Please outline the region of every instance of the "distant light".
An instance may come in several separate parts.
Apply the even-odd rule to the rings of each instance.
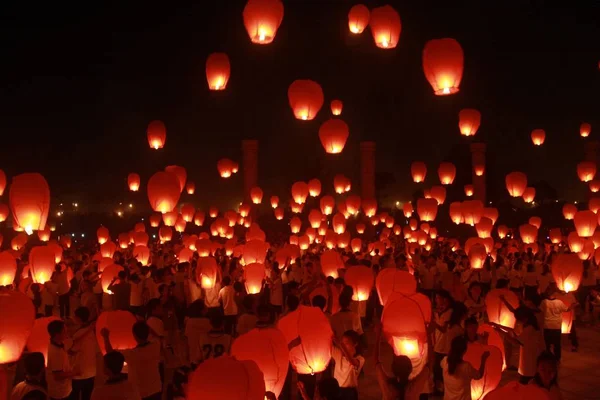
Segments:
[[[131,202],[129,205],[129,208],[133,208],[133,204]]]
[[[156,238],[156,235],[154,234],[151,236],[154,238]]]
[[[74,237],[75,237],[75,233],[72,233],[71,236]]]
[[[119,203],[119,205],[122,205],[122,203]]]
[[[63,206],[63,203],[60,203],[60,206]]]
[[[120,218],[123,214],[122,211],[117,211],[117,214]]]
[[[85,236],[85,235],[83,232],[81,236],[83,239]]]
[[[574,201],[574,204],[577,204],[577,201]]]
[[[141,218],[141,221],[144,221],[144,218]]]
[[[395,201],[397,202],[395,203],[397,206],[401,204],[400,203],[399,201]]]
[[[73,203],[73,205],[76,209],[78,207],[78,203]]]

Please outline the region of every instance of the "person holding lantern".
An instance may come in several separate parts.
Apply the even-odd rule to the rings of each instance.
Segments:
[[[335,335],[331,336],[334,346],[332,352],[332,358],[335,362],[335,366],[333,376],[338,381],[340,388],[340,400],[358,400],[358,377],[365,362],[364,356],[360,355],[360,335],[355,331],[349,330],[343,333],[341,341],[337,339]]]
[[[544,337],[547,351],[552,351],[558,362],[561,360],[561,336],[562,314],[570,311],[578,303],[573,303],[569,308],[560,300],[556,298],[558,290],[554,284],[548,288],[548,297],[543,300],[540,307],[544,317]]]
[[[28,353],[24,360],[25,374],[25,380],[16,384],[12,390],[10,400],[22,400],[29,395],[30,397],[38,393],[40,397],[45,399],[47,398],[46,385],[44,381],[45,365],[44,355],[38,352]]]
[[[444,383],[444,400],[471,400],[471,380],[481,379],[485,371],[486,360],[491,354],[487,351],[481,355],[481,362],[479,370],[476,370],[470,363],[462,360],[467,350],[467,342],[464,337],[458,336],[452,340],[448,356],[442,360],[441,365],[443,371]]]
[[[57,400],[68,399],[72,391],[72,379],[80,373],[80,371],[72,368],[67,351],[65,349],[65,341],[67,337],[65,325],[62,320],[54,320],[48,324],[47,328],[50,338],[50,344],[48,348],[48,355],[46,377],[48,388],[48,394],[52,400]]]

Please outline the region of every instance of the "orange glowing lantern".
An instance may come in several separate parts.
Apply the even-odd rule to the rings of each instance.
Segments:
[[[362,240],[359,238],[355,238],[351,240],[350,245],[351,249],[353,253],[360,253],[362,246]]]
[[[579,211],[575,214],[574,219],[574,223],[578,236],[586,238],[591,237],[594,233],[598,224],[598,218],[594,212],[590,210],[586,210],[584,211]]]
[[[134,232],[132,237],[134,245],[137,246],[142,245],[147,246],[148,240],[149,242],[149,237],[147,233],[145,232]]]
[[[590,190],[592,193],[596,193],[600,191],[600,180],[598,180],[594,179],[589,182],[589,186]]]
[[[318,210],[317,209],[313,209],[309,212],[308,219],[311,226],[311,227],[317,229],[321,224],[322,219],[323,217],[322,213]]]
[[[335,233],[340,234],[344,233],[346,228],[346,219],[344,215],[339,213],[338,213],[333,217],[332,224],[333,228],[335,232]]]
[[[230,63],[228,55],[224,53],[211,53],[206,61],[206,76],[209,89],[214,91],[225,90],[230,74]]]
[[[474,172],[476,176],[483,176],[485,172],[485,165],[483,164],[475,164],[473,168],[474,168]]]
[[[551,271],[556,283],[558,289],[567,293],[578,290],[583,274],[583,264],[579,257],[575,254],[564,254],[564,253],[556,256],[553,261],[551,268]]]
[[[141,181],[139,174],[135,173],[130,173],[127,178],[128,182],[128,186],[130,191],[137,192],[139,189]]]
[[[588,137],[591,132],[591,125],[588,123],[582,123],[580,126],[580,136],[584,138]]]
[[[29,337],[34,323],[35,315],[35,310],[31,299],[26,295],[17,291],[8,290],[0,292],[0,307],[3,311],[2,319],[4,319],[0,325],[0,336],[2,340],[0,343],[0,364],[6,364],[15,362],[19,360]]]
[[[534,129],[531,134],[531,139],[534,145],[539,146],[540,146],[544,143],[546,135],[544,130],[542,129]]]
[[[485,301],[486,309],[489,321],[509,328],[514,328],[516,320],[513,314],[506,306],[500,297],[503,296],[506,302],[508,302],[515,310],[519,305],[519,299],[517,295],[508,289],[493,289],[486,296]]]
[[[186,191],[189,195],[193,195],[195,192],[195,183],[190,181],[186,183]]]
[[[279,203],[279,197],[277,196],[271,196],[270,201],[271,207],[275,209],[276,208],[278,207]]]
[[[292,83],[288,89],[288,100],[296,118],[302,120],[310,120],[314,119],[324,103],[324,96],[321,87],[318,83],[311,80],[297,80]]]
[[[29,257],[29,263],[33,276],[35,282],[42,284],[49,281],[55,269],[56,262],[55,261],[55,254],[52,248],[45,246],[36,246],[31,249]]]
[[[356,230],[358,234],[362,234],[364,233],[366,228],[365,224],[361,223],[357,223],[359,224],[356,224]]]
[[[344,278],[346,285],[347,285],[353,288],[353,293],[352,300],[357,301],[367,301],[374,283],[374,277],[373,272],[369,267],[361,265],[355,266],[349,267],[346,271]]]
[[[175,225],[177,221],[179,214],[175,211],[170,211],[170,212],[163,213],[162,218],[165,225],[171,227]]]
[[[330,104],[331,111],[334,116],[338,116],[341,115],[342,111],[343,104],[342,101],[338,100],[332,100]]]
[[[461,210],[465,225],[466,224],[473,226],[478,223],[479,223],[483,215],[484,208],[483,203],[479,200],[470,200],[462,203]]]
[[[460,224],[464,222],[463,213],[463,203],[459,202],[452,202],[449,207],[449,212],[451,220],[456,224]]]
[[[403,211],[404,215],[406,218],[410,218],[412,215],[414,211],[412,204],[409,202],[407,202],[403,204]]]
[[[244,278],[246,290],[247,294],[256,294],[260,293],[262,286],[263,279],[265,278],[265,266],[260,263],[249,263],[244,268]]]
[[[108,288],[112,281],[117,278],[120,271],[124,271],[122,266],[116,264],[112,264],[104,268],[102,272],[101,281],[101,285],[104,293],[113,294]]]
[[[201,211],[197,211],[194,216],[194,224],[197,226],[201,226],[204,224],[205,218],[205,213]]]
[[[248,0],[243,12],[244,25],[252,43],[261,44],[269,44],[274,40],[276,33],[283,19],[284,13],[284,6],[280,0]]]
[[[540,228],[542,223],[542,219],[541,218],[536,216],[532,216],[529,220],[529,224],[534,226],[538,229]]]
[[[254,204],[260,204],[262,201],[263,196],[263,192],[261,188],[259,187],[253,187],[250,191],[250,195],[251,199]]]
[[[219,172],[219,175],[223,178],[229,178],[232,174],[236,173],[234,171],[237,165],[235,162],[229,159],[225,158],[221,159],[217,162],[217,168]]]
[[[373,39],[377,47],[384,49],[391,49],[396,47],[401,33],[402,26],[400,17],[397,11],[392,7],[388,5],[375,8],[371,10],[369,22]]]
[[[321,212],[325,215],[331,215],[333,211],[335,205],[335,201],[333,197],[329,196],[325,196],[321,198],[320,203]]]
[[[465,136],[474,136],[479,128],[481,121],[481,114],[478,110],[474,109],[464,109],[459,112],[459,129],[461,134]]]
[[[184,221],[188,222],[192,222],[195,214],[195,207],[191,204],[183,204],[181,208],[181,215]]]
[[[50,192],[48,184],[43,176],[37,173],[26,173],[13,177],[9,191],[9,202],[14,221],[14,225],[20,227],[29,235],[35,230],[44,230],[48,216],[50,203]]]
[[[411,295],[417,293],[417,283],[415,277],[407,271],[400,270],[395,268],[385,268],[378,273],[375,284],[379,299],[381,305],[385,305],[390,297],[393,293],[400,293],[406,295]]]
[[[370,16],[369,9],[365,5],[361,4],[357,4],[352,7],[349,12],[348,17],[348,23],[350,32],[354,34],[361,34],[367,26],[369,22]]]
[[[150,147],[156,150],[163,148],[166,142],[166,128],[164,122],[157,120],[155,120],[150,122],[147,128],[147,136],[148,142]]]
[[[6,220],[10,212],[10,211],[9,207],[5,204],[0,204],[0,222],[2,222]]]
[[[535,188],[531,187],[527,187],[523,193],[522,197],[524,202],[528,203],[532,203],[534,200],[536,192]]]
[[[537,239],[538,229],[537,227],[531,224],[524,224],[519,227],[519,233],[521,237],[521,240],[526,244],[530,244],[534,243]]]
[[[295,234],[299,233],[301,228],[302,222],[299,217],[294,216],[290,221],[290,226],[291,232]]]
[[[422,162],[416,161],[411,164],[411,173],[413,180],[415,183],[419,183],[423,182],[426,176],[427,170],[426,164]]]
[[[593,197],[595,198],[590,198],[588,202],[588,209],[597,214],[600,209],[600,197]]]
[[[488,254],[486,247],[482,244],[477,243],[469,248],[468,256],[470,263],[471,268],[476,269],[482,269]],[[491,232],[491,227],[490,230]]]
[[[351,215],[355,215],[359,212],[361,204],[361,199],[359,196],[353,195],[352,196],[348,196],[346,199],[346,208],[347,212]]]
[[[339,253],[333,250],[326,250],[321,254],[320,261],[323,274],[327,277],[332,276],[330,277],[337,278],[338,276],[338,270],[346,269],[344,263]]]
[[[17,269],[17,263],[15,257],[10,253],[6,251],[0,253],[0,286],[5,286],[13,284]]]
[[[136,348],[137,343],[133,335],[132,327],[138,321],[131,312],[127,311],[115,310],[117,311],[105,311],[100,314],[96,323],[96,335],[101,353],[106,355],[106,350],[101,332],[103,328],[107,328],[110,333],[110,343],[114,350],[124,350]]]
[[[571,204],[565,204],[562,209],[564,218],[567,220],[572,220],[577,212],[578,211],[576,206]]]
[[[100,251],[102,255],[102,257],[113,257],[115,252],[117,251],[117,247],[115,243],[111,241],[110,241],[103,243],[100,247]]]
[[[313,179],[308,182],[309,194],[312,197],[318,197],[321,193],[321,182],[317,179]]]
[[[277,207],[274,211],[275,218],[278,220],[282,220],[284,216],[284,209],[280,207]]]
[[[464,56],[463,51],[460,45],[456,40],[448,38],[438,39],[428,41],[424,48],[422,58],[424,72],[426,77],[433,89],[435,95],[450,95],[458,92],[463,72]]]
[[[243,248],[243,257],[246,264],[257,263],[264,264],[266,254],[269,248],[268,244],[261,240],[255,239],[256,240],[251,240],[246,243]]]
[[[490,354],[485,363],[484,373],[482,379],[471,380],[471,394],[470,396],[472,400],[481,400],[499,385],[502,375],[504,360],[503,354],[501,350],[495,346],[474,342],[468,344],[467,350],[462,359],[470,364],[477,371],[481,365],[481,357],[484,352],[488,352]]]
[[[430,191],[430,193],[431,197],[437,201],[438,205],[440,205],[444,204],[446,197],[446,191],[445,187],[441,186],[433,186]]]
[[[511,172],[506,176],[505,181],[506,187],[511,197],[521,197],[525,191],[527,187],[527,177],[524,173],[520,172]]]
[[[371,217],[375,215],[377,211],[377,201],[374,199],[362,199],[361,203],[363,211],[367,217]]]
[[[561,228],[551,228],[549,232],[549,236],[550,240],[553,244],[557,244],[561,242],[562,240],[562,233],[560,229]]]
[[[469,197],[473,196],[474,192],[474,187],[472,184],[468,184],[464,186],[464,191],[466,196]]]
[[[178,202],[182,189],[178,177],[173,173],[164,171],[166,172],[158,172],[153,175],[148,182],[147,187],[147,192],[150,203],[153,210],[164,214],[173,210]]]
[[[185,168],[180,166],[174,165],[172,165],[165,168],[165,172],[168,172],[174,174],[177,178],[179,184],[180,194],[184,190],[187,178],[187,172]]]
[[[577,172],[579,179],[583,182],[588,182],[594,179],[596,172],[596,163],[589,161],[582,161],[577,166]]]
[[[150,226],[155,228],[159,226],[162,219],[162,218],[161,214],[154,214],[149,217]]]
[[[440,164],[438,170],[438,174],[440,181],[444,185],[448,185],[452,184],[455,178],[456,174],[456,168],[453,163],[444,162]]]
[[[486,217],[481,217],[478,223],[474,224],[479,238],[486,238],[491,237],[491,233],[494,225],[492,220]]]
[[[309,194],[309,188],[307,183],[300,181],[299,182],[295,182],[292,186],[291,190],[292,196],[294,200],[297,204],[304,204]]]
[[[582,250],[585,243],[585,239],[581,238],[577,233],[578,232],[574,231],[568,234],[567,240],[569,247],[572,252],[577,253],[581,251]]]
[[[341,194],[350,191],[351,187],[351,183],[349,179],[343,175],[339,174],[334,176],[334,188],[336,193]]]
[[[319,138],[323,147],[328,154],[337,154],[341,153],[345,145],[349,135],[349,129],[347,124],[342,119],[331,119],[324,122],[319,129]]]
[[[51,234],[51,232],[49,228],[46,228],[46,229],[38,231],[38,238],[43,242],[48,242],[50,238]]]
[[[100,226],[102,227],[98,228],[97,233],[98,243],[102,245],[103,244],[107,242],[110,238],[109,231],[106,227]]]
[[[31,329],[31,333],[28,338],[26,346],[28,352],[39,352],[43,354],[47,367],[48,357],[48,348],[50,344],[50,337],[47,329],[50,322],[55,321],[59,321],[62,319],[52,316],[50,317],[44,317],[36,319],[35,320]]]
[[[438,203],[435,199],[418,199],[417,204],[417,212],[421,221],[434,221],[437,215]]]

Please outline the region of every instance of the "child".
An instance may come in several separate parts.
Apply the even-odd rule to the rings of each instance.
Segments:
[[[22,400],[23,397],[33,392],[39,392],[46,396],[46,386],[44,382],[45,364],[43,353],[35,352],[27,355],[24,360],[25,374],[25,380],[15,385],[10,398],[12,400]]]
[[[537,370],[536,374],[529,384],[531,385],[535,385],[546,390],[549,394],[549,398],[553,400],[560,400],[562,397],[557,380],[558,365],[556,357],[552,353],[545,351],[537,358]]]
[[[338,382],[340,387],[341,400],[358,400],[358,377],[361,371],[365,361],[364,357],[360,355],[360,347],[359,349],[360,335],[355,331],[349,330],[343,333],[341,342],[333,335],[333,342],[334,346],[332,352],[332,358],[335,362],[334,377]]]
[[[481,379],[484,373],[486,361],[490,354],[487,351],[482,354],[480,367],[478,371],[469,363],[464,361],[463,357],[467,349],[467,342],[464,337],[458,336],[452,340],[450,350],[447,357],[442,360],[441,365],[443,371],[444,393],[444,399],[449,400],[471,400],[471,380]]]
[[[93,391],[96,372],[96,363],[97,343],[93,327],[89,320],[90,314],[89,310],[85,307],[78,307],[75,311],[75,320],[78,325],[78,329],[74,332],[73,337],[74,344],[70,351],[76,351],[74,360],[74,364],[79,371],[78,375],[74,377],[72,382],[73,390],[72,397],[78,400],[81,393],[81,400],[89,400]]]
[[[69,397],[72,391],[72,378],[77,375],[80,371],[73,370],[70,364],[68,354],[65,349],[64,342],[67,336],[64,322],[61,320],[54,320],[48,324],[47,330],[50,337],[50,344],[48,348],[48,355],[46,377],[48,388],[48,394],[51,399],[65,399]]]
[[[91,400],[141,400],[140,396],[131,382],[127,380],[127,375],[122,373],[122,369],[124,365],[125,359],[121,352],[112,351],[103,356],[104,372],[107,377],[105,384],[95,388],[92,394]]]

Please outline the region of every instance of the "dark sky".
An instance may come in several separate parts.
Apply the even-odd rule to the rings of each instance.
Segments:
[[[242,175],[226,182],[217,176],[216,161],[223,156],[241,161],[240,140],[247,138],[260,139],[260,183],[267,197],[274,193],[286,198],[292,181],[313,178],[324,167],[331,172],[344,172],[357,182],[358,142],[373,139],[378,145],[377,170],[395,173],[397,183],[391,191],[401,200],[408,199],[416,187],[410,182],[409,167],[414,159],[428,162],[428,183],[437,184],[436,166],[442,161],[468,158],[468,142],[475,140],[488,143],[492,185],[502,186],[505,172],[524,170],[533,181],[546,180],[568,200],[583,196],[585,187],[576,179],[575,166],[583,157],[583,141],[578,134],[581,121],[592,123],[592,138],[600,136],[600,69],[600,1],[566,1],[561,8],[548,1],[390,1],[402,18],[402,33],[396,50],[376,49],[369,30],[356,38],[347,31],[347,11],[357,2],[341,0],[284,0],[285,16],[273,44],[265,46],[251,44],[242,23],[243,0],[193,1],[189,2],[120,2],[114,7],[95,2],[33,4],[24,2],[3,6],[0,37],[2,51],[0,99],[2,121],[0,167],[10,175],[37,170],[47,177],[54,198],[94,202],[145,201],[145,182],[152,173],[173,163],[184,166],[197,187],[196,204],[206,206],[215,201],[231,208],[241,195]],[[465,52],[465,69],[460,92],[455,96],[435,97],[422,72],[421,53],[426,40],[448,36],[458,40]],[[317,119],[309,123],[295,120],[287,102],[287,88],[294,79],[314,79],[323,86],[326,102]],[[350,125],[350,138],[342,156],[325,156],[318,139],[318,126],[330,116],[328,102],[336,97],[344,101],[343,119]],[[215,50],[228,53],[233,70],[225,93],[208,92],[205,76],[205,58]],[[457,127],[458,111],[469,106],[482,111],[482,125],[475,139],[461,138]],[[152,119],[161,119],[167,124],[167,144],[161,152],[148,149],[145,128]],[[136,198],[125,191],[128,172],[140,172],[144,184]],[[547,130],[546,144],[534,149],[529,134],[534,127]],[[460,169],[458,182],[469,183],[470,176]],[[364,1],[370,9],[386,2]]]

